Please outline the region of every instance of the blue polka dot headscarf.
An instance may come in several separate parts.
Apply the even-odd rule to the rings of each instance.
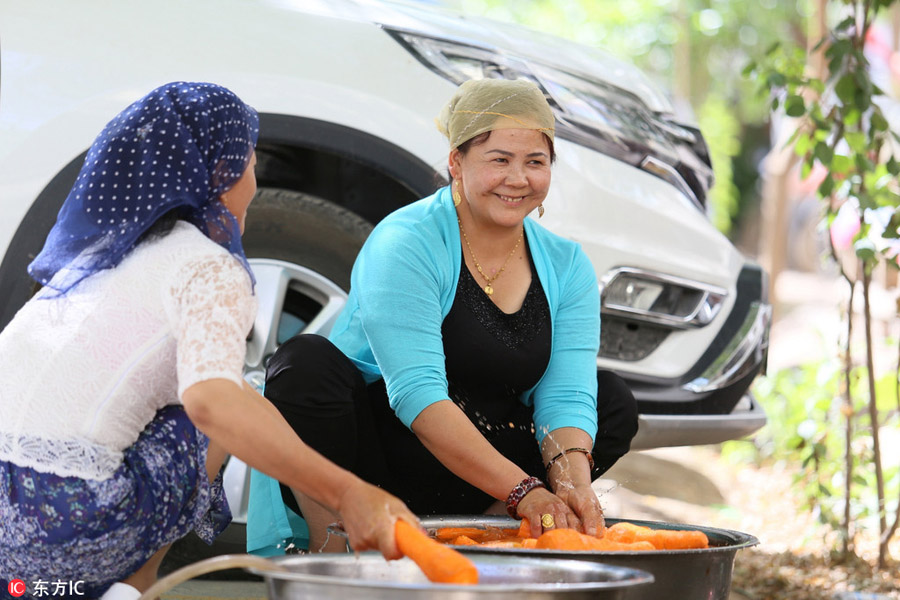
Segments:
[[[93,273],[116,266],[142,236],[164,213],[177,208],[186,214],[185,218],[239,259],[253,278],[243,250],[238,222],[218,198],[242,176],[247,167],[258,137],[258,114],[227,89],[210,83],[175,82],[159,87],[131,105],[110,121],[91,146],[75,183],[64,203],[42,250],[28,268],[29,274],[38,282],[63,294]]]

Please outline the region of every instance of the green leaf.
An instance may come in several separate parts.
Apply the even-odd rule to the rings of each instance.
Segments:
[[[900,173],[900,163],[896,160],[894,156],[891,156],[886,163],[886,167],[889,173],[894,176],[898,176]]]
[[[852,28],[855,24],[855,18],[852,16],[846,18],[837,25],[834,30],[837,32],[843,32],[848,30]]]
[[[867,238],[857,240],[854,244],[854,249],[857,257],[866,262],[875,262],[877,255],[876,250],[873,242]]]
[[[785,86],[787,82],[785,75],[779,72],[773,72],[768,75],[766,82],[769,88],[780,88]]]
[[[838,154],[833,156],[829,166],[832,172],[842,174],[847,174],[853,169],[854,161],[849,156]]]
[[[898,206],[892,215],[884,231],[883,236],[889,238],[895,238],[900,237],[900,206]]]
[[[812,141],[808,135],[801,134],[799,129],[795,135],[796,137],[794,145],[794,151],[799,156],[805,156],[812,146]]]
[[[847,53],[852,50],[852,43],[847,39],[838,39],[827,48],[825,52],[825,56],[832,60],[842,60]]]
[[[774,96],[770,104],[770,109],[775,112],[778,108],[780,104],[780,99],[778,96]]]
[[[849,107],[847,111],[844,116],[844,121],[845,125],[850,126],[855,126],[860,120],[862,114],[859,110],[854,107]]]
[[[824,141],[820,141],[816,143],[813,153],[816,159],[825,166],[830,166],[834,155],[833,151]]]
[[[857,90],[857,86],[854,78],[849,75],[844,75],[839,80],[835,87],[835,92],[843,104],[851,104],[854,100]]]
[[[855,104],[861,111],[865,112],[871,105],[871,94],[863,89],[858,89],[855,94],[854,99]]]
[[[781,43],[777,41],[773,43],[766,49],[766,50],[764,54],[766,56],[770,56],[780,47]]]
[[[869,158],[864,154],[855,154],[854,160],[857,170],[861,173],[865,174],[870,172],[874,170],[875,166]]]
[[[864,152],[866,148],[866,137],[864,133],[855,131],[845,133],[844,137],[850,147],[854,152],[859,153]]]
[[[871,125],[873,130],[878,131],[887,131],[889,126],[888,123],[882,114],[880,110],[875,110],[872,114],[870,119]]]
[[[818,188],[818,192],[821,197],[825,198],[829,197],[832,193],[834,189],[834,180],[830,172],[823,180],[820,184]]]
[[[798,117],[804,115],[806,111],[804,100],[801,96],[794,94],[787,96],[784,106],[786,115],[793,117]]]
[[[747,64],[742,71],[742,77],[746,78],[750,77],[757,67],[756,61],[750,60]]]

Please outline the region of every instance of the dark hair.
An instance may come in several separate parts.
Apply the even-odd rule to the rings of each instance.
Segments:
[[[493,130],[489,130],[473,137],[459,145],[457,148],[464,157],[472,147],[481,145],[487,142]],[[548,144],[550,152],[550,161],[552,165],[555,162],[556,158],[554,142],[547,134],[542,132]]]
[[[136,247],[146,240],[165,237],[174,227],[177,221],[181,220],[190,221],[191,211],[189,207],[182,206],[171,209],[159,217],[135,242],[134,247]]]

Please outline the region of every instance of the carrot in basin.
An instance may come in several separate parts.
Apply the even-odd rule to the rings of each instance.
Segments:
[[[531,538],[530,527],[530,522],[526,517],[521,520],[520,526],[517,533],[518,537],[525,538]]]
[[[672,550],[679,549],[686,549],[709,548],[708,538],[703,532],[695,530],[658,530],[657,540],[655,544],[658,549]]]
[[[485,530],[481,528],[471,527],[440,527],[435,532],[435,538],[439,540],[452,540],[459,536],[463,535],[475,540],[476,540],[484,536]]]
[[[480,543],[465,535],[459,535],[450,542],[453,545],[458,545],[476,546]]]
[[[542,549],[551,549],[571,551],[647,551],[656,549],[654,545],[646,541],[627,543],[589,536],[572,529],[556,529],[544,533],[538,539],[535,547]]]
[[[630,543],[646,541],[652,543],[655,548],[660,550],[673,549],[708,548],[708,538],[703,532],[695,530],[679,530],[653,529],[626,522],[619,522],[609,527],[605,533],[604,538],[615,542]]]
[[[395,535],[397,546],[401,553],[414,561],[428,578],[431,582],[455,584],[476,584],[478,580],[478,572],[473,562],[459,552],[429,537],[412,525],[402,520],[397,520],[395,526]]]
[[[653,544],[647,541],[641,541],[629,543],[612,541],[603,538],[599,538],[594,549],[601,551],[653,551],[657,549]]]
[[[593,550],[595,541],[600,541],[595,538],[583,534],[573,529],[562,529],[553,529],[545,532],[537,539],[536,548],[541,549],[549,549],[573,551]]]

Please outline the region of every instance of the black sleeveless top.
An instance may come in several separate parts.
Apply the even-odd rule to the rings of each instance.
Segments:
[[[458,405],[483,434],[488,435],[511,425],[511,415],[520,404],[519,396],[538,382],[548,365],[551,353],[552,326],[548,302],[529,253],[525,252],[531,264],[532,280],[521,308],[512,314],[505,313],[493,303],[463,262],[453,306],[441,325],[450,399]]]

